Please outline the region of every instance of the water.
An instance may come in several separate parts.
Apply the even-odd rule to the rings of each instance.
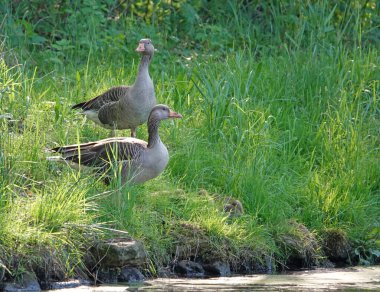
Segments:
[[[294,272],[285,274],[271,275],[257,275],[226,277],[203,279],[171,279],[161,278],[147,281],[138,286],[124,285],[103,285],[95,287],[87,287],[83,286],[75,288],[59,290],[63,292],[76,291],[92,291],[96,292],[125,291],[228,291],[320,291],[334,290],[337,291],[358,291],[369,290],[380,291],[380,265],[373,267],[358,267],[342,269],[324,269]]]

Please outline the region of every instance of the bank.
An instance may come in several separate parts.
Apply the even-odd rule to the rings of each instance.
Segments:
[[[184,220],[183,216],[177,217],[172,214],[168,215],[168,209],[160,209],[153,204],[156,220],[151,222],[150,228],[155,229],[159,233],[143,233],[132,235],[126,230],[112,229],[111,225],[85,226],[78,226],[70,228],[82,228],[81,243],[78,251],[77,264],[69,266],[62,259],[70,259],[63,254],[71,251],[69,245],[61,246],[59,250],[30,246],[31,254],[9,254],[1,260],[0,272],[2,290],[12,291],[15,287],[33,289],[50,289],[83,285],[130,283],[135,283],[159,277],[182,278],[226,277],[234,275],[269,274],[292,270],[354,266],[358,264],[380,264],[380,254],[375,250],[371,255],[368,249],[365,254],[361,253],[360,246],[356,241],[349,238],[344,230],[336,228],[326,229],[321,232],[317,232],[294,220],[288,220],[282,232],[267,234],[266,242],[271,242],[274,246],[265,246],[260,234],[248,234],[244,228],[246,224],[253,224],[251,216],[245,213],[243,204],[236,198],[224,196],[201,189],[193,193],[188,193],[181,189],[150,194],[150,202],[156,196],[162,206],[162,200],[175,200],[184,204],[176,204],[177,211],[185,213],[186,206],[199,203],[199,210],[203,210],[203,214],[214,221],[204,225],[195,219]],[[135,202],[135,208],[148,207]],[[22,270],[16,269],[22,265]],[[212,217],[209,212],[214,212]]]

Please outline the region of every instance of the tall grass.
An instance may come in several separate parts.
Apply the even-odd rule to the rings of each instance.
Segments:
[[[195,116],[188,119],[182,137],[191,136],[181,142],[180,149],[176,152],[171,165],[172,174],[179,177],[182,182],[192,187],[211,187],[227,194],[231,193],[243,200],[249,212],[270,225],[281,225],[285,219],[295,218],[316,229],[332,226],[337,226],[349,229],[349,234],[368,234],[378,223],[373,214],[378,214],[379,192],[378,188],[379,166],[378,133],[375,129],[378,125],[378,96],[379,85],[375,77],[379,72],[376,63],[380,58],[375,50],[348,52],[337,47],[331,55],[320,51],[300,51],[273,57],[256,58],[248,51],[237,53],[223,63],[202,60],[192,69],[190,81],[195,85],[189,95],[194,96],[190,106]],[[363,223],[373,222],[363,229]],[[189,135],[187,128],[192,129]]]
[[[47,164],[44,153],[48,144],[47,140],[53,123],[59,123],[54,114],[54,106],[45,96],[47,88],[40,91],[36,90],[38,81],[34,73],[30,79],[25,74],[22,66],[10,68],[5,65],[4,59],[1,59],[1,97],[0,106],[2,117],[0,121],[0,226],[0,256],[14,277],[21,275],[24,270],[37,270],[43,267],[47,273],[58,273],[65,276],[73,276],[85,268],[81,261],[88,245],[89,238],[84,237],[84,232],[89,234],[97,233],[97,229],[92,227],[95,222],[97,206],[89,192],[91,181],[83,178],[79,184],[77,173],[71,172],[58,178],[52,178],[51,174],[60,172],[59,168]]]
[[[377,43],[364,38],[372,28],[362,17],[360,8],[348,6],[342,15],[339,6],[331,6],[328,1],[302,5],[298,3],[263,4],[254,11],[235,1],[228,1],[231,13],[221,20],[215,19],[226,8],[217,4],[208,10],[195,10],[185,5],[180,7],[183,27],[166,27],[160,31],[156,23],[137,25],[141,19],[121,18],[123,22],[110,25],[104,15],[97,14],[74,25],[81,13],[77,9],[68,19],[74,31],[61,30],[63,39],[58,40],[54,33],[59,26],[58,21],[44,40],[36,38],[43,23],[26,24],[34,21],[28,17],[20,24],[15,11],[10,9],[1,27],[5,39],[0,69],[0,255],[15,274],[31,263],[41,265],[41,249],[53,254],[62,271],[73,274],[81,262],[86,243],[81,233],[99,232],[99,224],[127,231],[146,245],[151,263],[150,272],[179,258],[210,255],[217,256],[238,266],[239,260],[262,261],[265,257],[286,258],[286,251],[278,243],[278,235],[290,230],[289,221],[302,223],[318,235],[328,228],[342,228],[353,241],[365,242],[363,256],[371,249],[378,249],[380,208],[379,117],[379,57]],[[69,109],[72,104],[95,96],[111,86],[132,83],[136,73],[138,60],[134,52],[135,42],[148,33],[158,49],[150,69],[159,103],[165,103],[185,116],[181,121],[162,124],[160,134],[170,153],[171,160],[163,175],[141,186],[122,186],[116,179],[109,188],[90,174],[47,162],[45,150],[52,146],[90,141],[106,137],[108,133]],[[242,201],[245,211],[242,217],[231,220],[223,210],[224,199],[231,196]],[[24,34],[12,35],[12,30],[21,25],[29,29]],[[139,138],[147,139],[146,126],[141,126],[138,133]],[[133,31],[126,43],[119,30]],[[197,193],[199,188],[206,188],[210,194],[202,196]],[[51,19],[63,17],[56,10]],[[109,28],[113,33],[98,32],[103,28]],[[188,14],[195,11],[199,14],[193,19]],[[13,258],[24,259],[14,266]],[[210,17],[208,22],[199,21],[206,15]],[[195,249],[204,242],[202,253]],[[110,36],[116,36],[117,41],[109,41]],[[181,35],[184,26],[189,30]],[[175,30],[178,34],[167,38]]]

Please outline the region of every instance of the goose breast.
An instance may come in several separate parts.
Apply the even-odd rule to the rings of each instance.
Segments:
[[[169,154],[167,149],[165,145],[161,142],[153,148],[147,148],[144,152],[138,165],[125,167],[124,164],[123,173],[124,180],[139,184],[156,177],[164,170],[168,163],[169,159]]]

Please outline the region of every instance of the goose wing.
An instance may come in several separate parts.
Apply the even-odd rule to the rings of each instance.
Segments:
[[[133,138],[111,138],[103,140],[80,144],[76,144],[52,148],[50,151],[60,153],[64,159],[79,164],[87,166],[104,166],[113,161],[139,161],[142,153],[147,147],[147,142]]]
[[[110,102],[101,107],[98,112],[98,118],[101,123],[113,127],[118,124],[119,118],[120,120],[119,111],[119,106],[118,102]]]
[[[72,109],[93,110],[98,110],[105,105],[106,105],[113,102],[119,101],[121,97],[127,95],[130,89],[130,86],[119,86],[117,87],[113,87],[102,94],[92,99],[85,102],[79,103],[73,106],[72,105]]]

